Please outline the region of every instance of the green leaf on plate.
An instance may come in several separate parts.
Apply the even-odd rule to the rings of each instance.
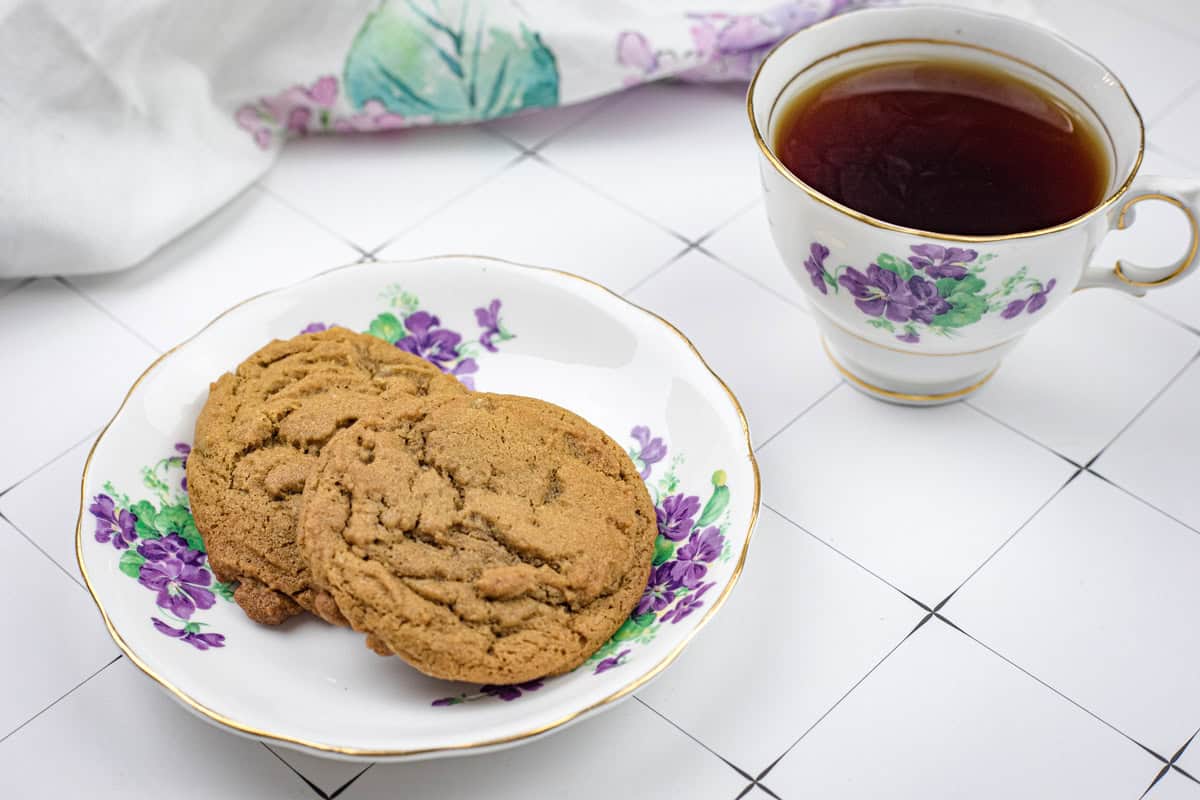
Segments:
[[[120,558],[118,567],[120,571],[132,578],[138,578],[140,575],[140,570],[146,559],[134,550],[125,550]]]
[[[383,340],[389,343],[394,344],[405,336],[405,329],[400,320],[393,314],[389,312],[382,312],[370,323],[367,333]]]

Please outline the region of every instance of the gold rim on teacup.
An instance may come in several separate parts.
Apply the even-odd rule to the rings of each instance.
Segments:
[[[1103,200],[1081,215],[1056,225],[1034,230],[1000,235],[961,235],[933,232],[891,223],[858,211],[834,200],[803,181],[786,167],[767,143],[755,117],[754,91],[764,68],[774,54],[798,36],[809,35],[822,26],[836,23],[842,17],[835,17],[796,32],[782,40],[762,59],[748,87],[746,108],[755,142],[764,156],[778,173],[801,189],[813,199],[842,214],[880,229],[936,240],[979,243],[1030,238],[1069,229],[1113,205],[1129,190],[1137,175],[1144,157],[1145,143],[1145,129],[1143,119],[1124,84],[1102,62],[1056,34],[1045,31],[1065,47],[1092,60],[1105,69],[1112,82],[1122,93],[1136,119],[1139,133],[1138,151],[1129,171],[1120,185]],[[1004,51],[968,42],[934,38],[900,37],[865,42],[824,55],[801,68],[772,100],[768,120],[773,116],[774,110],[787,88],[797,78],[818,65],[851,52],[873,47],[897,44],[924,44],[943,45],[975,50],[1005,59],[1035,71],[1070,91],[1080,102],[1091,110],[1112,142],[1112,137],[1100,115],[1067,83],[1045,69]],[[1119,262],[1114,272],[1123,280],[1130,282],[1121,272]],[[1188,214],[1191,224],[1197,224]],[[1198,244],[1194,235],[1193,244]],[[1138,199],[1157,199],[1148,197]]]

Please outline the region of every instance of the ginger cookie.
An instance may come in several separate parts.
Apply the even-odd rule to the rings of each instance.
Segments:
[[[433,677],[493,684],[515,683],[571,671],[601,646],[627,618],[646,587],[657,529],[653,504],[633,462],[615,442],[585,420],[557,406],[532,398],[475,393],[432,406],[410,406],[410,414],[361,421],[330,439],[307,483],[298,539],[316,583],[329,591],[352,627],[367,634],[371,649],[393,653]]]
[[[330,597],[311,588],[308,570],[295,542],[303,485],[322,448],[335,433],[360,419],[400,404],[467,393],[464,387],[434,366],[379,339],[340,328],[271,342],[210,386],[210,395],[196,422],[193,448],[188,460],[187,476],[192,513],[207,549],[210,564],[219,580],[239,582],[233,598],[253,621],[274,625],[303,610],[311,611],[331,623],[346,624]]]

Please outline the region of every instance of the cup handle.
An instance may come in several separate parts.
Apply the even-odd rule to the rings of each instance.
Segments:
[[[1200,180],[1157,176],[1140,176],[1135,180],[1122,204],[1110,211],[1109,230],[1122,230],[1134,223],[1136,204],[1148,200],[1158,200],[1166,202],[1180,209],[1186,215],[1190,229],[1190,242],[1184,255],[1174,263],[1161,267],[1145,267],[1131,262],[1119,260],[1112,266],[1093,265],[1086,270],[1079,288],[1105,287],[1120,289],[1136,296],[1143,296],[1147,290],[1166,286],[1184,277],[1200,262]]]

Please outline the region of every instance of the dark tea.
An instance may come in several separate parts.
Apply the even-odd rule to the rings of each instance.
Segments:
[[[1049,94],[1002,71],[953,60],[887,62],[843,72],[805,90],[782,109],[775,137],[775,152],[790,171],[817,191],[848,207],[890,223],[943,234],[999,235],[1043,229],[1078,217],[1102,201],[1109,180],[1108,158],[1099,136],[1079,114]]]

